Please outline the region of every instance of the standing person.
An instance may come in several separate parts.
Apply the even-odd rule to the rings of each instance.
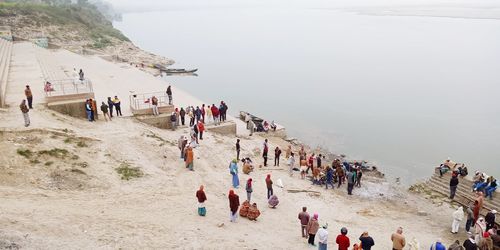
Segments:
[[[193,108],[189,108],[188,115],[190,119],[190,123],[189,123],[191,127],[194,125],[195,121],[195,117],[194,110]]]
[[[495,210],[491,210],[491,211],[487,213],[485,217],[486,225],[486,231],[487,231],[495,226],[495,222],[496,216],[497,211]]]
[[[235,194],[233,190],[230,190],[228,195],[230,210],[230,221],[232,222],[236,222],[237,214],[240,203],[239,200],[239,196],[236,194]]]
[[[178,147],[180,151],[181,156],[179,157],[184,160],[185,155],[184,152],[186,147],[188,143],[188,138],[185,136],[181,136],[178,141]]]
[[[364,232],[363,232],[359,239],[361,243],[361,246],[362,250],[371,250],[371,247],[375,245],[373,238],[370,236],[369,235],[367,231],[366,231]]]
[[[201,216],[205,216],[206,214],[206,209],[205,204],[204,204],[207,199],[204,191],[204,187],[205,186],[201,185],[196,193],[196,195],[198,202],[198,214]]]
[[[117,96],[115,96],[113,100],[113,101],[115,108],[117,116],[122,116],[121,107],[121,102]]]
[[[459,227],[460,227],[460,223],[463,219],[464,215],[463,207],[461,206],[459,206],[456,211],[454,211],[452,215],[453,217],[453,219],[451,233],[455,234],[458,233]]]
[[[486,223],[483,217],[479,217],[475,225],[475,240],[480,247],[481,244],[481,240],[482,242],[484,232],[486,232]]]
[[[158,98],[157,100],[156,96],[152,96],[151,101],[153,113],[154,116],[158,116],[160,113],[159,114],[158,103]]]
[[[330,184],[332,188],[333,189],[334,189],[333,178],[333,169],[329,167],[331,166],[326,166],[326,182],[325,180],[326,189],[328,189],[328,185]],[[314,170],[313,171],[314,173]]]
[[[437,239],[437,241],[436,242],[432,244],[430,249],[433,250],[446,250],[446,247],[442,244],[441,240],[442,241],[441,239]]]
[[[293,176],[294,163],[295,163],[294,153],[292,152],[289,157],[288,160],[287,165],[288,163],[289,168],[289,172],[290,176]]]
[[[166,93],[168,97],[169,101],[169,105],[172,105],[172,99],[173,101],[172,95],[172,91],[170,83],[166,91]]]
[[[175,112],[174,110],[176,117],[176,122],[175,124],[176,128],[179,127],[180,121],[180,112],[178,108],[175,108]]]
[[[466,222],[465,227],[466,232],[469,232],[472,225],[474,225],[474,218],[473,209],[473,205],[474,204],[470,203],[466,210],[467,218]]]
[[[318,250],[327,250],[328,236],[328,232],[327,230],[328,224],[326,224],[321,227],[321,229],[320,227],[317,233],[318,237]]]
[[[334,165],[336,170],[338,182],[338,187],[339,189],[344,179],[345,172],[344,171],[344,170],[338,162],[339,161],[334,162],[333,167]]]
[[[456,192],[459,182],[459,180],[457,174],[453,173],[449,183],[450,189],[450,199],[453,200],[455,196]]]
[[[320,168],[321,168],[322,162],[322,154],[319,154],[317,158],[316,159],[317,166],[315,167]]]
[[[205,104],[202,104],[201,110],[201,114],[203,122],[207,121],[205,119],[206,111]]]
[[[275,155],[274,162],[274,166],[279,166],[280,157],[281,153],[281,149],[277,146],[275,149]]]
[[[206,120],[203,121],[206,121],[207,124],[210,123],[211,120],[213,123],[212,113],[210,105],[209,105],[205,108],[205,112]]]
[[[489,232],[484,232],[483,235],[483,237],[479,243],[479,248],[482,250],[493,250],[493,242],[490,236]]]
[[[391,235],[391,240],[393,243],[393,250],[401,250],[405,247],[406,243],[405,237],[403,235],[403,228],[401,227],[399,227],[396,232]]]
[[[238,188],[240,184],[239,182],[238,171],[238,167],[237,162],[238,162],[235,158],[230,164],[229,169],[232,176],[232,184],[234,188]]]
[[[268,141],[266,138],[263,144],[263,152],[262,156],[264,160],[264,167],[267,167],[268,150]]]
[[[473,224],[475,225],[479,217],[480,210],[479,203],[476,199],[474,202],[473,209],[473,213],[474,219]]]
[[[269,199],[273,194],[273,189],[272,184],[273,186],[273,181],[271,180],[271,176],[272,175],[268,174],[265,180],[267,189],[267,199]]]
[[[27,105],[26,104],[26,100],[23,99],[19,107],[23,115],[25,126],[26,127],[28,127],[30,124],[29,111],[29,109]]]
[[[172,112],[170,116],[171,128],[171,129],[175,131],[177,122],[177,114],[174,112]]]
[[[113,110],[114,104],[112,100],[111,101],[111,97],[108,97],[107,100],[107,104],[109,108],[110,117],[112,118],[113,116]]]
[[[185,161],[186,167],[187,168],[191,171],[194,171],[194,154],[193,150],[191,146],[188,146],[186,150],[186,157]]]
[[[181,107],[179,114],[180,114],[180,118],[182,126],[186,125],[185,124],[185,120],[186,110],[185,112],[184,108]]]
[[[33,109],[32,102],[33,104],[33,95],[29,85],[26,85],[25,94],[28,104],[29,109]]]
[[[253,191],[252,184],[252,178],[249,178],[247,181],[245,188],[247,193],[247,198],[248,202],[251,202],[251,195]]]
[[[96,101],[92,99],[88,99],[90,100],[91,108],[91,113],[92,121],[95,121],[97,118],[97,110]]]
[[[361,178],[363,174],[362,170],[360,169],[362,168],[358,168],[356,171],[356,182],[355,186],[357,187],[361,187]]]
[[[75,67],[73,70],[73,71],[72,75],[74,80],[73,79],[73,84],[76,84],[79,79],[79,75]]]
[[[348,232],[347,228],[343,227],[341,229],[341,233],[337,236],[336,241],[336,242],[338,245],[338,250],[348,250],[348,249],[350,245],[350,239],[346,236]]]
[[[254,131],[255,131],[255,123],[253,121],[249,121],[248,123],[248,127],[250,134],[248,135],[252,136]]]
[[[237,158],[236,158],[239,162],[240,148],[241,150],[240,143],[240,139],[237,139],[236,144],[236,148]]]
[[[203,133],[205,130],[205,128],[202,120],[200,120],[199,122],[198,120],[198,125],[199,139],[202,140],[203,140]]]
[[[307,231],[309,236],[308,240],[308,244],[311,245],[316,246],[314,242],[317,231],[319,230],[318,215],[317,213],[314,213],[313,218],[310,219],[307,225]]]
[[[80,69],[79,74],[79,79],[81,82],[82,84],[84,80],[84,73],[82,69]]]
[[[91,122],[92,122],[92,109],[90,101],[90,99],[87,99],[85,104],[85,108],[87,116],[88,121]]]
[[[310,215],[307,212],[307,207],[302,207],[302,212],[299,213],[298,216],[299,221],[300,219],[302,237],[305,238],[307,238],[308,237],[307,228],[308,223],[310,219]]]
[[[103,116],[106,122],[107,121],[108,117],[111,122],[111,118],[109,114],[108,113],[108,107],[105,102],[102,102],[102,104],[100,108],[103,113]]]
[[[292,152],[292,148],[291,145],[288,145],[288,146],[285,153],[285,159],[288,159],[290,156]]]
[[[353,172],[354,171],[349,171],[347,174],[347,181],[348,185],[347,187],[348,195],[352,195],[352,191],[354,186],[355,180],[355,176]]]
[[[198,105],[195,110],[195,111],[194,115],[195,113],[196,123],[197,123],[201,120],[202,114],[201,110]]]
[[[217,125],[221,124],[220,123],[220,119],[219,117],[220,113],[218,108],[213,104],[212,103],[211,112],[212,110],[212,115],[214,120],[214,124]]]
[[[478,247],[475,241],[474,236],[471,232],[469,232],[467,233],[468,239],[464,241],[463,245],[465,249],[466,250],[477,250],[478,248]]]

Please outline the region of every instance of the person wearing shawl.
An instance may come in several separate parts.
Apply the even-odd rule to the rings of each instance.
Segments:
[[[268,201],[269,206],[272,208],[276,208],[276,207],[279,203],[278,197],[275,195],[271,195],[271,196]]]
[[[442,244],[441,240],[442,241],[441,239],[437,239],[435,243],[432,244],[430,250],[446,250],[446,247]]]
[[[328,231],[327,230],[328,224],[325,224],[319,229],[317,233],[318,237],[318,250],[327,250],[328,235]]]
[[[481,208],[479,207],[479,203],[476,199],[474,202],[473,209],[473,214],[474,218],[473,223],[475,225],[479,217],[480,210]]]
[[[489,233],[488,232],[484,232],[482,236],[483,236],[482,240],[479,243],[479,249],[482,250],[493,250],[493,242],[491,238]]]
[[[452,215],[453,219],[451,233],[453,234],[457,234],[460,226],[460,224],[464,217],[464,213],[463,208],[462,206],[459,206],[456,211],[454,211]]]
[[[228,195],[230,211],[230,221],[232,222],[236,222],[237,214],[239,206],[240,206],[239,197],[237,194],[235,194],[233,190],[230,190]]]
[[[483,217],[479,217],[475,225],[475,232],[476,236],[475,238],[476,244],[481,245],[481,240],[482,242],[483,235],[486,230],[486,223]]]
[[[206,209],[204,203],[207,199],[204,191],[204,187],[202,184],[199,189],[196,193],[196,195],[198,202],[198,214],[201,216],[205,216],[206,214]]]
[[[192,148],[193,147],[188,146],[186,152],[186,157],[185,161],[186,167],[187,168],[191,171],[194,171],[193,166],[194,168],[194,154]]]
[[[318,217],[318,213],[314,213],[313,218],[310,219],[307,226],[307,231],[309,235],[308,242],[309,245],[311,245],[315,246],[314,239],[315,241],[315,236],[319,229]]]
[[[184,154],[185,148],[188,143],[188,138],[185,136],[181,136],[178,141],[178,147],[180,151],[181,157],[181,159],[184,159]]]
[[[476,250],[478,249],[476,243],[476,242],[472,233],[470,232],[468,232],[467,235],[468,235],[468,239],[464,241],[463,245],[465,249],[466,250]]]
[[[247,181],[245,188],[247,193],[247,199],[250,203],[251,201],[251,195],[253,191],[252,184],[252,178],[249,178]]]
[[[260,216],[260,212],[257,207],[257,205],[258,204],[254,203],[249,207],[247,218],[250,220],[255,220]]]
[[[491,211],[487,213],[485,217],[486,225],[486,229],[487,231],[495,226],[495,222],[496,216],[497,211],[495,210],[491,210]]]
[[[340,231],[342,232],[337,236],[336,241],[336,242],[338,245],[338,249],[341,250],[348,250],[348,249],[350,245],[350,240],[348,236],[347,235],[348,231],[347,228],[343,227],[342,227]]]
[[[232,176],[232,183],[234,188],[238,188],[240,184],[239,181],[238,172],[238,168],[237,161],[235,158],[230,164],[229,169]]]

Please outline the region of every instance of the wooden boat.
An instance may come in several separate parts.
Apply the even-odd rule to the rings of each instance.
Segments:
[[[159,64],[155,64],[154,67],[155,68],[160,70],[160,72],[164,72],[168,74],[180,74],[193,73],[197,71],[199,69],[175,69],[167,68],[164,66]]]

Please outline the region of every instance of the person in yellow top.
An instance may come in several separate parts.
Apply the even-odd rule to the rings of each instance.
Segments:
[[[121,107],[121,102],[117,96],[115,96],[112,101],[113,101],[114,106],[116,111],[117,116],[122,116]]]

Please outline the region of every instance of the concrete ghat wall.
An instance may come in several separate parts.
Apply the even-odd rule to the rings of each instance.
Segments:
[[[152,108],[149,108],[145,109],[131,109],[134,116],[153,115],[153,113]],[[173,105],[169,105],[165,106],[160,106],[159,109],[160,114],[166,114],[170,115],[175,110]]]
[[[236,123],[232,121],[227,121],[221,124],[222,125],[217,126],[209,125],[211,126],[206,126],[206,130],[208,131],[217,133],[225,135],[236,135],[237,127]]]
[[[82,118],[86,119],[87,117],[86,113],[85,104],[86,99],[80,99],[78,100],[72,100],[56,102],[48,103],[47,105],[49,109],[56,111],[63,114],[78,118]]]
[[[0,38],[0,107],[4,107],[5,105],[5,100],[7,87],[8,75],[10,68],[10,64],[12,52],[12,42],[4,39]]]
[[[161,114],[158,116],[147,115],[139,116],[135,116],[137,120],[149,125],[152,126],[163,129],[171,129],[170,114],[166,113],[165,114]]]

